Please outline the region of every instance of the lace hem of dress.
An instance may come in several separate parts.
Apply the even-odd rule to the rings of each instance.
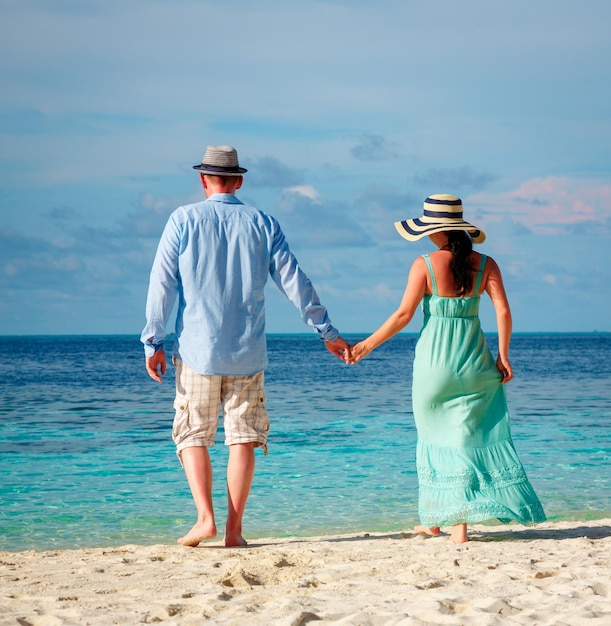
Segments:
[[[502,488],[519,484],[527,481],[527,476],[520,463],[509,467],[489,470],[485,472],[473,469],[467,469],[453,473],[441,472],[426,466],[417,466],[418,478],[420,485],[437,489],[453,489],[459,487],[477,490],[487,487]]]
[[[475,502],[469,504],[465,504],[458,508],[432,511],[419,510],[419,516],[421,524],[428,527],[453,525],[463,523],[476,523],[492,519],[496,519],[505,524],[515,521],[525,525],[543,522],[546,518],[542,505],[537,503],[525,505],[515,512],[509,510],[504,506],[490,502],[490,503]]]

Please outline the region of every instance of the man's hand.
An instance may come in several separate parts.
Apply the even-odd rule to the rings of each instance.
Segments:
[[[336,340],[324,342],[325,347],[333,354],[346,363],[349,364],[352,362],[351,347],[342,337],[338,337]]]
[[[165,375],[166,371],[166,356],[164,350],[159,350],[151,356],[145,359],[146,363],[146,369],[151,378],[159,382],[162,382],[162,375]]]

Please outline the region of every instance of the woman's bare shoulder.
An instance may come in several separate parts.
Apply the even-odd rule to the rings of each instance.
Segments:
[[[473,264],[476,268],[480,267],[482,257],[485,257],[484,271],[487,272],[494,268],[498,269],[498,265],[494,258],[486,254],[473,251],[471,259],[472,257]]]
[[[418,256],[412,263],[409,272],[408,281],[412,286],[417,285],[419,290],[422,285],[425,289],[429,281],[429,269],[423,256]]]
[[[422,268],[426,267],[426,262],[424,256],[425,255],[420,255],[416,257],[412,263],[412,268],[416,267],[420,267]]]
[[[493,270],[498,271],[499,267],[495,259],[489,255],[485,255],[486,257],[486,261],[485,270],[489,271]]]

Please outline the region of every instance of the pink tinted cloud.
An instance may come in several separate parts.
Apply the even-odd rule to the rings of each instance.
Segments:
[[[494,222],[507,217],[535,232],[544,233],[557,233],[567,226],[589,222],[604,222],[611,218],[611,184],[606,181],[587,179],[573,179],[565,177],[549,177],[527,180],[516,189],[496,194],[481,193],[470,196],[465,203],[480,211],[480,221]]]

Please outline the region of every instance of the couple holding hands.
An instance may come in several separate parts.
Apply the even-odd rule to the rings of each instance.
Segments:
[[[159,383],[166,372],[165,330],[177,300],[177,312],[172,359],[177,371],[173,439],[197,509],[197,522],[177,543],[192,547],[217,535],[212,498],[212,471],[208,448],[213,445],[222,406],[225,443],[230,448],[227,469],[228,514],[224,531],[225,546],[246,546],[241,525],[255,470],[254,448],[262,447],[266,455],[269,420],[265,405],[264,370],[267,364],[264,303],[264,287],[269,276],[300,311],[303,320],[317,332],[331,352],[347,363],[356,363],[407,326],[420,305],[425,319],[416,345],[411,399],[418,434],[417,451],[420,533],[439,536],[442,526],[451,526],[450,540],[457,544],[468,541],[467,524],[491,519],[528,524],[544,521],[546,516],[516,453],[511,437],[504,384],[514,378],[508,355],[512,328],[511,314],[499,268],[493,259],[473,250],[473,244],[485,241],[485,232],[464,220],[461,199],[443,193],[426,198],[422,217],[394,223],[400,235],[410,242],[428,236],[436,251],[416,258],[410,269],[406,288],[397,310],[370,336],[351,347],[331,324],[327,312],[289,247],[279,224],[271,215],[243,203],[236,196],[247,170],[239,165],[236,149],[229,146],[208,146],[201,163],[193,166],[199,173],[206,200],[175,209],[165,227],[152,265],[146,308],[146,325],[141,335],[148,374]],[[498,354],[494,360],[482,332],[478,315],[480,296],[485,292],[490,297],[497,316]]]

